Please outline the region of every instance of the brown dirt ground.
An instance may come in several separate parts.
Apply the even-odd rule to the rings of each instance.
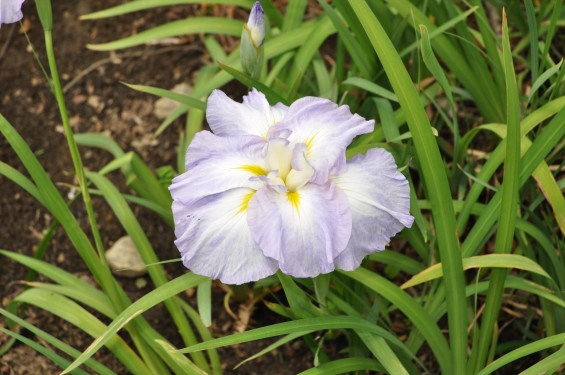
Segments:
[[[180,44],[144,46],[121,51],[114,55],[86,50],[85,44],[102,42],[133,34],[150,26],[204,12],[200,6],[176,6],[100,21],[79,21],[78,16],[122,2],[118,0],[80,0],[71,2],[53,1],[55,20],[54,39],[60,74],[64,85],[79,77],[65,93],[74,132],[103,132],[113,137],[123,149],[136,151],[152,168],[175,163],[178,135],[184,124],[179,120],[157,139],[152,136],[160,122],[153,114],[155,98],[120,85],[119,81],[169,88],[180,82],[190,83],[199,67],[210,61],[197,38],[185,38]],[[25,139],[62,193],[66,195],[74,173],[56,104],[21,29],[25,29],[43,64],[47,62],[43,50],[42,32],[32,1],[27,1],[23,9],[25,16],[22,25],[5,25],[0,31],[0,111]],[[0,248],[28,255],[32,254],[40,239],[53,220],[49,213],[20,188],[5,178],[0,177]],[[291,343],[281,349],[243,366],[236,372],[230,371],[237,363],[265,347],[268,342],[260,342],[220,350],[220,356],[227,373],[252,374],[293,374],[312,366],[312,356],[302,342]],[[15,344],[0,360],[0,374],[58,374],[58,367],[23,344]],[[79,349],[84,350],[92,339],[70,324],[39,309],[28,309],[27,320]],[[135,212],[160,258],[164,260],[179,257],[173,242],[173,232],[156,215],[136,207]],[[58,230],[45,255],[47,261],[75,274],[86,276],[88,272],[62,230]],[[15,262],[3,258],[0,262],[0,306],[4,307],[23,289],[19,281],[25,278],[27,270]],[[94,198],[94,204],[104,243],[108,246],[125,234],[111,211],[101,199]],[[232,333],[236,322],[222,307],[223,292],[219,290],[214,294],[215,302],[213,333],[222,335]],[[147,314],[148,320],[176,345],[182,346],[174,326],[162,309],[156,308]],[[100,150],[82,148],[81,152],[86,169],[97,170],[111,160],[110,155]],[[259,303],[248,327],[258,327],[281,320]],[[24,168],[4,138],[0,138],[0,160],[25,173]],[[102,349],[95,357],[118,373],[127,373],[119,362]],[[120,282],[133,299],[151,290],[150,285],[139,290],[132,279],[119,278]],[[171,278],[184,272],[178,262],[165,266]],[[85,229],[88,224],[80,204],[75,204],[74,211]],[[121,191],[126,191],[125,185],[118,175],[112,175]],[[244,90],[234,86],[231,91],[238,95]],[[8,339],[0,332],[0,346]],[[0,317],[0,328],[6,323]]]

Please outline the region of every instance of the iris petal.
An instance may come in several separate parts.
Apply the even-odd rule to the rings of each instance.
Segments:
[[[303,143],[308,146],[307,157],[309,164],[316,170],[311,181],[320,184],[326,183],[330,174],[339,174],[345,166],[345,149],[357,135],[371,132],[374,127],[374,120],[368,121],[356,114],[351,114],[348,106],[340,106],[326,99],[314,97],[305,97],[294,102],[290,107],[283,120],[272,129],[273,132],[287,130],[292,131],[288,138],[291,144]]]
[[[243,103],[238,103],[229,98],[226,94],[219,90],[214,90],[208,99],[206,117],[211,129],[216,135],[224,137],[231,136],[251,135],[260,137],[266,140],[270,128],[282,119],[286,112],[288,107],[280,103],[274,106],[270,106],[264,94],[254,89],[249,94],[243,98]]]
[[[18,21],[22,19],[23,15],[21,11],[22,3],[23,5],[24,0],[0,0],[0,25],[4,23],[13,23]]]
[[[186,161],[187,172],[175,178],[169,188],[174,199],[189,205],[207,196],[223,192],[231,189],[243,187],[257,189],[264,185],[264,182],[252,178],[266,173],[266,166],[263,155],[264,144],[255,137],[243,137],[231,138],[219,137],[207,131],[203,131],[196,134],[187,152]]]
[[[352,213],[353,227],[351,238],[345,250],[337,257],[336,262],[337,267],[346,270],[352,270],[358,267],[365,256],[376,251],[383,250],[392,237],[405,227],[411,227],[414,219],[409,213],[410,205],[409,185],[405,177],[397,170],[395,162],[391,154],[383,149],[369,149],[366,155],[357,155],[348,162],[346,171],[335,179],[336,186],[343,191],[348,198]]]
[[[227,284],[241,284],[246,282],[255,281],[274,274],[279,267],[275,260],[267,258],[262,252],[253,239],[247,221],[247,211],[246,207],[254,193],[252,189],[241,188],[206,197],[200,201],[190,205],[186,205],[179,201],[173,201],[173,212],[175,219],[175,234],[177,238],[175,242],[181,254],[184,265],[195,273],[211,277]]]
[[[351,215],[346,196],[332,184],[321,185],[308,184],[295,192],[287,192],[281,193],[269,188],[265,188],[258,191],[249,202],[248,215],[248,221],[253,237],[262,250],[264,255],[278,261],[280,267],[283,272],[296,277],[313,277],[322,273],[331,272],[334,268],[334,260],[343,250],[348,243],[351,232]]]

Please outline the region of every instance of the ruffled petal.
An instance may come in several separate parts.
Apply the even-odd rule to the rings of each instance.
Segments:
[[[405,227],[411,227],[414,219],[409,213],[410,205],[410,198],[409,185],[406,179],[397,169],[394,159],[390,153],[383,149],[369,149],[366,155],[358,154],[348,162],[346,171],[334,179],[337,187],[344,192],[349,201],[353,221],[351,238],[346,248],[336,259],[336,267],[345,270],[352,270],[358,267],[365,256],[376,251],[383,250],[393,236]]]
[[[334,268],[334,260],[343,250],[348,243],[351,232],[351,215],[346,196],[332,184],[321,185],[308,184],[296,192],[285,192],[281,193],[269,188],[265,188],[258,191],[249,202],[248,215],[248,221],[253,237],[267,257],[277,260],[282,271],[295,277],[313,277],[322,273],[331,272]]]
[[[254,137],[233,137],[227,138],[219,137],[205,130],[196,134],[187,151],[186,162],[186,172],[174,178],[169,188],[174,199],[189,205],[207,196],[223,192],[231,189],[243,187],[258,189],[265,183],[252,177],[266,174],[266,164],[263,154],[264,143]]]
[[[271,107],[266,98],[265,95],[253,88],[248,95],[243,97],[243,103],[236,102],[229,98],[226,94],[219,90],[214,90],[208,99],[206,115],[207,120],[210,127],[215,134],[222,137],[231,136],[251,135],[260,137],[266,140],[269,128],[281,120],[284,116],[288,108],[284,105],[280,103]]]
[[[345,168],[344,157],[346,148],[357,135],[371,132],[374,127],[374,120],[368,121],[356,114],[351,114],[348,105],[340,106],[326,99],[314,97],[305,97],[294,102],[290,107],[283,120],[273,128],[272,132],[287,130],[292,131],[288,138],[291,144],[303,143],[308,146],[307,157],[309,164],[314,168],[315,173],[311,181],[320,184],[325,183],[330,175],[339,173]]]
[[[176,199],[173,203],[173,212],[175,224],[176,245],[181,253],[183,264],[195,273],[217,279],[227,284],[240,284],[261,279],[275,273],[278,268],[277,262],[266,257],[254,241],[247,222],[247,205],[255,190],[242,188],[210,196],[192,205],[186,205]]]
[[[4,23],[12,23],[20,21],[23,17],[23,13],[21,12],[21,8],[24,0],[0,0],[0,25]]]

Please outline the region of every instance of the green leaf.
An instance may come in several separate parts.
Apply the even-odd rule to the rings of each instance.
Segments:
[[[565,341],[565,333],[560,334],[540,339],[522,346],[502,356],[478,372],[477,375],[486,375],[490,374],[504,366],[509,364],[517,360],[520,360],[529,355],[534,353],[554,347],[558,345],[562,345]],[[543,372],[537,372],[542,374]]]
[[[15,338],[44,356],[62,368],[65,368],[69,363],[67,360],[52,351],[28,338],[17,333],[0,327],[0,332]],[[87,375],[89,374],[81,369],[75,369],[72,374]]]
[[[442,357],[450,357],[449,362],[441,361],[442,371],[446,373],[460,373],[467,358],[467,321],[466,304],[463,293],[465,283],[458,240],[456,234],[455,215],[451,199],[445,199],[451,196],[444,163],[432,131],[431,125],[423,108],[418,94],[400,56],[383,28],[365,1],[351,2],[352,7],[365,30],[380,60],[402,108],[406,115],[407,122],[414,141],[414,145],[429,198],[432,203],[432,216],[436,229],[437,241],[444,270],[444,281],[448,306],[448,320],[451,349],[435,352],[438,360]]]
[[[476,256],[463,258],[463,264],[464,270],[475,268],[501,268],[518,269],[538,274],[548,278],[551,278],[540,265],[528,258],[520,255],[510,254],[489,254],[487,255]],[[420,273],[414,276],[401,286],[403,290],[443,276],[441,265],[442,264],[438,263],[426,269]]]
[[[80,355],[80,351],[76,350],[76,349],[44,331],[40,329],[23,319],[1,308],[0,309],[0,314],[32,333],[39,338],[43,340],[64,353],[74,358]],[[115,373],[103,365],[93,359],[89,359],[84,365],[89,367],[97,373],[101,375],[115,375]]]
[[[495,253],[500,254],[506,254],[512,252],[512,247],[517,214],[520,171],[520,144],[521,140],[520,123],[520,110],[518,92],[512,58],[512,51],[510,45],[506,15],[503,10],[502,23],[502,58],[506,87],[506,104],[507,142],[504,169],[504,179],[500,193],[502,202],[495,243]],[[496,340],[492,336],[499,312],[504,284],[507,273],[507,269],[497,269],[492,272],[489,291],[487,295],[478,342],[474,346],[474,350],[469,363],[471,369],[477,372],[486,362],[490,347],[496,345]]]
[[[207,280],[206,277],[195,275],[191,273],[187,273],[161,286],[150,292],[129,306],[117,316],[111,324],[103,331],[96,335],[97,338],[62,374],[68,373],[83,363],[105,344],[115,339],[115,334],[134,317],[148,310],[154,306],[166,300],[187,289],[194,287]]]
[[[381,276],[363,268],[358,268],[357,270],[348,272],[340,271],[339,272],[361,283],[395,305],[401,312],[405,314],[412,323],[421,333],[425,337],[441,368],[449,368],[448,358],[444,354],[450,352],[446,340],[435,322],[425,309],[404,291],[394,284]],[[464,292],[462,297],[465,299]]]
[[[278,270],[277,275],[280,281],[290,306],[292,312],[299,318],[309,318],[324,315],[321,311],[313,305],[306,293],[299,287],[291,277]]]
[[[118,16],[144,10],[173,5],[194,4],[201,4],[202,0],[135,0],[106,9],[81,16],[80,20],[90,20],[106,18]],[[250,8],[253,3],[253,0],[207,0],[207,4],[222,4],[238,6]]]
[[[340,359],[332,361],[304,371],[299,373],[299,375],[334,375],[348,373],[358,371],[373,371],[379,373],[387,371],[378,361],[372,359],[362,358],[347,358],[345,359]]]
[[[370,322],[356,317],[340,316],[321,316],[323,317],[308,318],[275,324],[219,338],[194,345],[180,350],[181,353],[191,353],[196,351],[233,345],[278,336],[296,333],[303,335],[313,332],[322,330],[341,329],[354,329],[373,333],[386,338],[391,335],[388,331]]]
[[[132,239],[139,253],[145,264],[157,264],[159,261],[142,227],[122,196],[114,185],[105,177],[99,174],[91,172],[86,172],[87,177],[98,187],[127,233]],[[163,301],[169,312],[183,339],[187,345],[193,344],[196,340],[191,327],[176,300],[172,299]],[[154,284],[158,287],[165,285],[168,280],[163,266],[154,266],[147,269],[149,275]],[[197,365],[204,369],[208,366],[204,356],[198,354],[193,358]]]
[[[197,290],[197,301],[198,311],[201,319],[203,323],[206,327],[210,327],[212,323],[212,297],[211,293],[212,281],[208,280],[198,285]]]
[[[270,88],[240,71],[234,68],[224,64],[220,62],[216,62],[220,67],[239,81],[245,85],[250,88],[255,87],[264,94],[271,103],[276,103],[280,102],[288,105],[290,104],[288,100],[281,96],[274,90]]]
[[[283,19],[282,30],[284,32],[288,31],[295,28],[301,24],[306,10],[307,2],[300,0],[290,0],[286,8],[286,12]]]
[[[22,188],[39,202],[44,205],[42,197],[39,191],[35,185],[27,177],[17,170],[4,162],[0,161],[0,175],[4,176],[15,183]]]
[[[565,343],[558,351],[539,361],[535,364],[521,372],[521,375],[526,375],[549,374],[553,373],[556,371],[560,370],[565,362]]]
[[[103,323],[86,310],[71,300],[56,293],[46,291],[41,289],[28,289],[15,298],[16,301],[27,303],[37,306],[58,316],[81,329],[91,336],[96,337],[103,333],[106,327]],[[108,340],[104,343],[128,370],[135,374],[144,374],[151,375],[151,372],[146,365],[126,343],[122,338],[115,336]],[[129,316],[128,321],[138,314]]]
[[[360,88],[366,91],[394,102],[398,102],[397,96],[392,92],[375,83],[363,78],[359,77],[350,77],[345,80],[340,84],[345,85],[349,85]]]
[[[199,17],[186,19],[170,22],[122,39],[111,42],[99,44],[87,44],[87,48],[97,51],[106,51],[122,49],[149,43],[165,38],[188,34],[210,33],[230,35],[231,36],[239,36],[241,32],[243,25],[242,21],[217,17]]]
[[[123,84],[133,89],[138,91],[147,93],[161,97],[170,99],[185,105],[185,106],[199,109],[205,112],[206,104],[200,100],[194,98],[190,96],[182,94],[168,90],[160,88],[149,86],[130,84],[123,82]]]
[[[368,56],[363,50],[359,42],[355,38],[352,32],[347,27],[347,25],[338,13],[324,0],[318,0],[318,3],[321,5],[333,24],[351,57],[351,58],[357,67],[366,78],[372,77],[376,67],[375,61]]]
[[[409,373],[404,367],[399,359],[384,339],[373,334],[362,331],[356,331],[360,337],[380,363],[384,366],[387,372],[391,374],[408,375]]]
[[[563,63],[563,58],[561,61],[548,69],[535,80],[530,90],[527,101],[529,103],[532,98],[543,84],[550,78],[557,73],[558,73]]]

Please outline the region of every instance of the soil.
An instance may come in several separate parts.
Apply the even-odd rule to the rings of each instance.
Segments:
[[[204,8],[198,5],[172,6],[110,19],[94,21],[79,21],[79,15],[123,3],[119,0],[53,1],[55,25],[53,32],[56,56],[63,85],[67,86],[66,101],[75,133],[100,132],[110,135],[126,151],[135,151],[153,168],[165,165],[175,165],[179,133],[184,128],[183,120],[178,120],[156,139],[154,133],[160,123],[153,113],[156,97],[130,90],[119,81],[168,88],[182,82],[191,83],[198,68],[210,61],[197,37],[180,38],[177,44],[144,46],[110,53],[93,52],[84,47],[89,43],[101,43],[130,35],[154,25],[212,11],[243,17],[234,7]],[[44,67],[47,63],[43,49],[43,35],[33,2],[28,0],[23,9],[25,16],[21,24],[3,26],[0,32],[0,112],[24,138],[50,176],[65,196],[70,193],[74,172],[57,107],[39,65],[32,52],[32,45]],[[0,175],[0,248],[31,256],[53,219],[49,212],[17,185]],[[301,341],[294,342],[245,365],[236,371],[231,370],[236,364],[267,346],[269,342],[263,341],[220,350],[220,357],[227,374],[294,374],[312,366],[312,355]],[[0,358],[0,374],[54,374],[61,371],[58,367],[25,345],[17,343]],[[74,326],[37,308],[28,308],[26,320],[83,351],[93,339]],[[134,206],[134,211],[161,260],[178,258],[173,232],[160,218],[146,210]],[[88,271],[63,231],[58,229],[43,259],[71,273],[87,277]],[[0,306],[5,307],[24,289],[20,281],[27,276],[27,269],[4,257],[0,262]],[[108,247],[125,234],[112,212],[100,198],[94,197],[94,206],[104,243]],[[215,308],[212,330],[216,336],[234,332],[238,323],[222,306],[224,293],[217,285],[214,297]],[[161,318],[167,314],[158,307],[147,314],[147,318],[154,327],[176,345],[182,346],[172,321]],[[88,170],[98,170],[111,160],[111,155],[97,149],[81,148],[83,163]],[[259,303],[250,318],[248,329],[282,320]],[[0,160],[27,175],[23,166],[5,139],[0,136]],[[138,289],[135,279],[117,278],[133,300],[152,290],[151,285]],[[123,366],[104,349],[95,355],[98,360],[118,373],[127,373]],[[170,263],[165,267],[171,278],[182,274],[185,269],[178,263]],[[84,229],[88,227],[85,213],[78,203],[72,208]],[[112,174],[112,178],[121,191],[128,191],[120,174]],[[235,85],[228,88],[234,96],[241,96],[243,88]],[[8,338],[0,332],[0,347]],[[237,312],[238,304],[232,304],[231,308]],[[31,44],[26,39],[23,30],[28,34]],[[0,317],[0,328],[6,325]],[[30,332],[22,332],[29,337],[34,338]]]

